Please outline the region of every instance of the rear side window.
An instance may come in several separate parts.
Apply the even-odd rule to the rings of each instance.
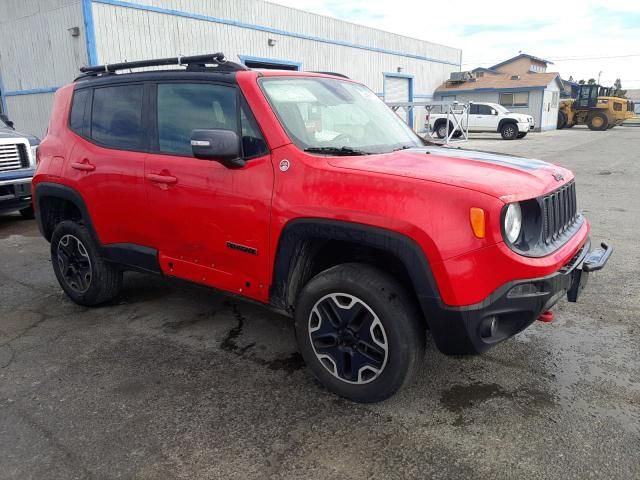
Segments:
[[[92,90],[86,89],[77,91],[74,93],[72,103],[69,124],[70,129],[82,136],[89,136],[89,131],[88,127],[89,123],[89,114],[85,115],[86,108],[91,91]]]
[[[94,89],[91,123],[91,138],[97,142],[108,147],[123,149],[141,150],[145,145],[145,136],[142,125],[143,85],[122,85],[117,86]]]
[[[158,141],[160,152],[192,156],[191,139],[192,131],[196,129],[217,129],[238,130],[238,120],[237,97],[235,88],[221,85],[209,84],[168,83],[157,85],[157,109]]]

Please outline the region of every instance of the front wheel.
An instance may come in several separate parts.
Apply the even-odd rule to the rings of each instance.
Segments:
[[[526,137],[526,136],[528,132],[520,132],[522,133],[518,133],[517,138],[520,139]]]
[[[115,298],[120,290],[122,282],[122,271],[115,266],[105,261],[99,254],[98,249],[91,235],[85,226],[72,221],[63,221],[56,226],[52,235],[50,249],[53,268],[59,284],[72,301],[82,306],[95,306],[109,301]]]
[[[517,125],[513,123],[509,123],[504,125],[501,129],[501,135],[503,139],[508,140],[512,140],[517,138],[519,131]]]
[[[368,403],[381,401],[393,395],[409,380],[424,354],[425,342],[424,323],[413,301],[395,279],[380,270],[365,264],[349,263],[330,268],[316,276],[304,287],[297,304],[295,314],[296,335],[301,353],[309,369],[330,391],[354,401]]]

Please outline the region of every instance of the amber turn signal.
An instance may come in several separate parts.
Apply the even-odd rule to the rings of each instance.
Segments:
[[[476,237],[480,239],[485,238],[485,231],[486,233],[485,224],[485,211],[481,208],[476,207],[472,207],[470,210],[470,221],[473,232]]]

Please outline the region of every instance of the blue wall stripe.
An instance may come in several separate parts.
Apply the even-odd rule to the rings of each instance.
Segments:
[[[54,87],[39,88],[20,90],[12,91],[8,91],[3,93],[3,97],[17,96],[24,95],[39,94],[48,93],[52,93],[56,91],[61,87]]]
[[[465,89],[446,90],[436,91],[434,95],[454,95],[461,92],[468,93],[482,92],[487,93],[495,93],[499,92],[504,93],[512,93],[532,91],[539,90],[545,90],[547,87],[510,87],[508,88],[487,88]]]
[[[96,44],[95,29],[93,15],[92,0],[82,0],[82,7],[85,30],[85,32],[88,65],[93,66],[98,65],[98,57]]]
[[[435,59],[421,55],[365,45],[350,43],[349,42],[282,30],[270,27],[233,20],[221,18],[179,10],[162,8],[148,5],[139,4],[122,0],[93,0],[94,3],[98,3],[170,15],[232,26],[301,39],[376,52],[420,60],[457,66],[460,67],[458,63]],[[85,2],[92,0],[83,0]]]

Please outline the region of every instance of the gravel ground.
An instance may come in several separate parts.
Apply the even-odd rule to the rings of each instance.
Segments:
[[[463,146],[541,158],[569,167],[577,173],[579,203],[592,222],[592,241],[609,240],[617,248],[606,269],[593,275],[580,304],[560,303],[554,324],[539,323],[482,356],[457,358],[441,355],[429,340],[426,358],[416,380],[393,399],[378,405],[359,406],[329,394],[310,377],[297,353],[290,321],[263,309],[201,288],[138,274],[126,274],[124,293],[116,303],[93,310],[74,305],[62,294],[51,269],[47,243],[39,237],[35,223],[13,215],[0,218],[0,479],[77,478],[193,479],[316,478],[615,479],[640,478],[640,257],[638,253],[640,225],[640,128],[620,128],[600,133],[579,128],[531,135],[519,141],[501,141],[498,135],[480,135]]]

